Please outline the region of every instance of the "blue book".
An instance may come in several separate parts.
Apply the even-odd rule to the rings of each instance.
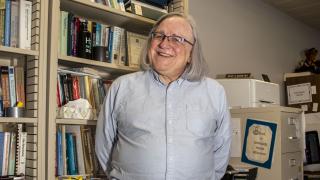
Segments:
[[[11,26],[11,0],[6,0],[5,5],[5,24],[4,41],[4,45],[6,46],[10,46],[10,38],[11,32],[10,34]]]
[[[95,34],[96,34],[95,44],[92,46],[101,46],[102,45],[101,40],[101,24],[100,23],[96,23],[96,30]]]
[[[112,57],[113,41],[113,28],[109,28],[108,41],[108,48],[107,57],[107,61],[108,63],[112,63]]]
[[[5,157],[3,157],[4,151],[4,132],[0,132],[0,175],[2,175],[3,158]]]
[[[62,133],[60,128],[58,128],[57,133],[57,140],[56,140],[57,142],[56,149],[57,147],[56,151],[57,155],[56,156],[57,170],[56,175],[59,176],[63,175],[63,163],[62,146]]]
[[[76,165],[75,158],[74,147],[75,147],[72,133],[66,133],[66,148],[67,164],[67,171],[68,175],[77,175]]]

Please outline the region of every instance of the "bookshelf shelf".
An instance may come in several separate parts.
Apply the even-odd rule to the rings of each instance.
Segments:
[[[17,54],[26,55],[39,56],[39,51],[31,50],[17,48],[4,46],[0,45],[0,52],[10,53]]]
[[[0,119],[0,123],[32,123],[36,124],[37,122],[37,118],[26,118],[20,117],[22,118],[5,117],[1,117]]]
[[[56,119],[56,123],[58,124],[73,125],[96,125],[97,121],[98,120],[92,120],[76,119]]]
[[[61,64],[65,63],[66,64],[72,63],[74,68],[74,66],[81,66],[86,65],[93,66],[97,68],[107,70],[111,72],[123,73],[127,73],[134,72],[139,70],[138,68],[134,68],[126,66],[118,66],[120,65],[104,62],[87,59],[77,57],[60,55],[58,58],[59,60],[59,64],[61,61]]]
[[[147,18],[130,13],[121,11],[104,5],[92,2],[88,0],[61,0],[61,10],[72,12],[80,16],[85,17],[89,19],[94,19],[97,21],[103,22],[108,24],[112,24],[112,25],[121,27],[133,32],[137,32],[146,34],[152,27],[155,21]]]

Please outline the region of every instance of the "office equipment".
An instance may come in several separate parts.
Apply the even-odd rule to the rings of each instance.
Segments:
[[[254,79],[217,79],[218,82],[224,87],[230,107],[261,107],[279,105],[280,103],[279,85],[277,84],[263,81]]]
[[[235,167],[241,167],[245,166],[252,167],[258,167],[257,180],[276,180],[303,179],[303,172],[302,168],[303,164],[302,159],[303,154],[302,137],[301,129],[302,123],[301,119],[302,117],[302,110],[295,108],[291,108],[279,106],[279,107],[246,108],[231,109],[231,114],[232,118],[236,118],[240,119],[241,132],[245,132],[245,130],[247,119],[254,119],[268,122],[277,123],[277,130],[275,140],[272,162],[270,169],[260,167],[250,164],[245,163],[241,161],[241,157],[231,157],[229,164]],[[245,134],[241,133],[242,147]]]
[[[305,133],[306,153],[305,151],[307,163],[308,164],[320,163],[320,148],[319,143],[318,132],[316,131],[308,131]]]

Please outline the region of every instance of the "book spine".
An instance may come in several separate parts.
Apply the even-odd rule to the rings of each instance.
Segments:
[[[25,174],[26,162],[26,150],[27,136],[27,132],[22,132],[22,124],[20,124],[18,125],[17,142],[17,150],[16,173],[17,175],[24,174]]]
[[[15,79],[15,70],[13,66],[8,66],[8,70],[9,84],[9,89],[10,101],[11,107],[14,107],[15,106],[17,101],[16,94]]]
[[[67,149],[66,145],[67,147],[66,142],[66,132],[65,125],[61,125],[61,129],[62,141],[62,152],[63,168],[63,174],[66,175],[67,173],[67,152],[66,147]]]
[[[21,102],[23,103],[23,107],[25,107],[25,93],[24,86],[25,88],[24,81],[24,69],[21,67],[15,67],[15,78],[16,94],[16,100],[17,102]]]
[[[68,12],[62,11],[60,11],[60,54],[65,55],[67,55],[67,47],[68,31]]]
[[[19,2],[17,1],[11,1],[11,31],[10,46],[13,47],[18,47],[18,43],[19,37],[18,38],[19,28]]]
[[[67,55],[70,56],[72,55],[73,51],[72,52],[73,43],[72,38],[73,40],[73,34],[72,36],[73,30],[73,15],[72,13],[68,13],[68,18],[67,33]]]
[[[73,100],[76,100],[80,98],[80,94],[79,81],[79,77],[77,76],[72,76],[72,90]]]
[[[96,34],[95,32],[96,36],[95,45],[97,46],[101,46],[101,24],[100,23],[96,23]]]
[[[108,39],[108,54],[107,61],[108,63],[112,63],[112,59],[113,53],[112,51],[113,47],[112,48],[113,42],[113,29],[111,28],[109,28]]]
[[[65,134],[66,138],[66,147],[67,163],[67,171],[68,175],[75,175],[77,174],[76,170],[74,149],[73,138],[72,133],[67,133]]]
[[[11,4],[10,0],[6,0],[5,5],[5,27],[4,44],[6,46],[10,46],[10,38],[11,32],[10,34],[11,24]]]
[[[32,1],[20,0],[19,19],[19,47],[23,49],[31,49],[31,20],[32,6]]]
[[[2,171],[2,175],[4,176],[8,175],[8,169],[9,159],[10,143],[10,136],[11,136],[10,132],[4,132],[4,150],[3,154]]]
[[[56,165],[57,163],[56,175],[59,176],[63,175],[63,165],[62,148],[62,135],[61,128],[57,128],[57,141],[56,148],[57,146],[56,153],[57,153],[56,156],[56,162],[57,160]]]
[[[112,58],[111,56],[112,60],[112,63],[119,64],[120,54],[120,41],[122,28],[114,26],[112,28],[113,33],[112,48]]]
[[[91,38],[92,42],[90,43],[92,43],[92,47],[96,46],[96,25],[97,23],[96,22],[92,22],[92,27],[91,31],[92,35],[91,33]]]
[[[0,45],[4,45],[4,32],[5,30],[4,31],[5,27],[4,28],[5,20],[5,1],[7,0],[0,0]]]
[[[4,132],[0,132],[0,175],[2,175],[3,162],[4,156],[3,158],[4,150],[5,150],[4,147]]]
[[[16,140],[17,136],[16,138],[16,134],[15,132],[11,132],[10,150],[9,158],[9,162],[8,175],[14,175],[15,168],[16,156],[16,144],[17,146]]]
[[[9,81],[8,70],[8,66],[1,66],[1,84],[2,88],[3,102],[3,107],[5,108],[10,107],[10,103],[9,86]]]

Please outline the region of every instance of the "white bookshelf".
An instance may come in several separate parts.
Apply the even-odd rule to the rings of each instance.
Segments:
[[[48,62],[47,93],[47,104],[46,104],[48,112],[46,117],[47,121],[47,149],[46,170],[47,172],[45,180],[55,180],[56,178],[55,174],[56,136],[57,125],[96,125],[97,120],[68,119],[58,118],[56,110],[57,108],[56,92],[57,88],[57,74],[59,65],[74,67],[89,67],[106,71],[112,74],[125,74],[137,71],[140,69],[127,66],[122,66],[115,64],[70,56],[68,56],[59,54],[60,11],[60,10],[67,11],[90,20],[114,26],[118,26],[126,29],[129,31],[147,35],[156,21],[140,16],[118,10],[99,4],[92,2],[89,0],[51,0],[49,6],[49,15],[50,17],[49,22],[50,32],[57,32],[49,34],[48,53]],[[174,2],[182,2],[184,8],[179,8],[180,11],[182,9],[185,14],[187,11],[187,0],[174,0]]]
[[[41,0],[29,0],[32,2],[31,29],[31,49],[24,49],[0,45],[0,66],[9,66],[24,67],[25,77],[25,97],[26,101],[25,106],[25,116],[16,118],[12,117],[0,117],[0,125],[5,126],[8,124],[18,124],[22,123],[26,127],[27,135],[26,171],[25,178],[27,180],[38,180],[45,179],[45,166],[46,146],[45,144],[46,140],[45,136],[46,132],[46,123],[45,116],[46,110],[45,106],[46,102],[45,90],[47,59],[47,32],[48,26],[47,22],[48,14],[48,2]]]

